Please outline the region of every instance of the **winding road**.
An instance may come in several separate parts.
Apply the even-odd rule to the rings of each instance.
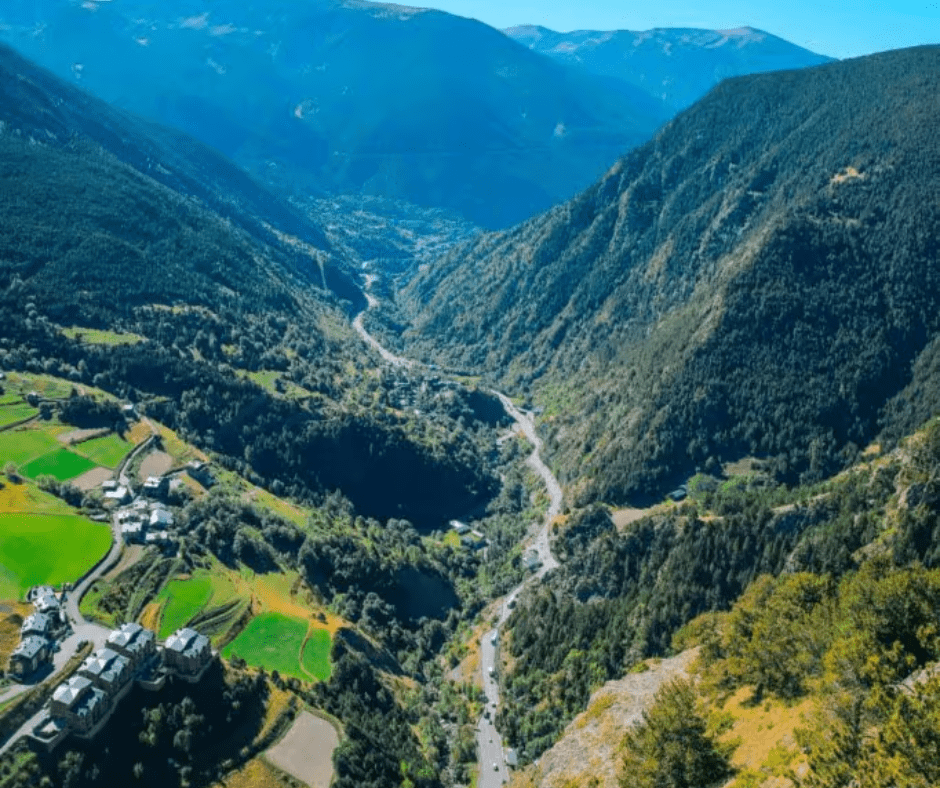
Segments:
[[[509,617],[517,597],[529,585],[535,583],[559,565],[550,548],[550,528],[553,521],[561,512],[563,495],[560,483],[541,458],[542,442],[536,431],[533,414],[518,409],[504,393],[493,390],[493,394],[499,398],[504,410],[514,421],[517,428],[531,444],[533,449],[526,462],[543,481],[549,494],[550,503],[543,522],[533,526],[523,543],[523,549],[537,551],[542,566],[501,599],[496,627],[486,632],[481,639],[480,650],[483,688],[486,699],[484,713],[478,722],[477,733],[479,775],[477,784],[478,788],[496,788],[508,782],[509,777],[504,746],[494,721],[499,702],[499,686],[498,651],[500,639],[500,629]],[[378,300],[367,291],[377,277],[371,274],[366,277],[366,293],[368,307],[355,318],[353,325],[359,336],[387,362],[397,367],[414,367],[415,362],[395,355],[382,346],[363,326],[363,315],[378,304]]]

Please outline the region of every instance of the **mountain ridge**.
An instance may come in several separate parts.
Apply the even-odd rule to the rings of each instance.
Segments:
[[[694,28],[656,28],[644,31],[615,30],[609,31],[579,30],[563,33],[536,25],[519,25],[503,30],[507,35],[522,44],[557,61],[596,75],[625,82],[655,95],[675,111],[686,108],[724,78],[748,74],[820,65],[833,59],[812,52],[765,31],[747,26],[730,30],[713,30]]]
[[[924,47],[808,69],[729,79],[664,127],[654,140],[620,160],[601,181],[568,203],[510,231],[482,236],[419,273],[402,292],[400,302],[413,321],[403,337],[411,352],[462,370],[486,373],[545,404],[547,445],[577,493],[618,503],[634,495],[659,494],[695,468],[752,453],[775,456],[783,479],[830,472],[895,418],[893,400],[907,384],[923,386],[928,365],[910,366],[940,329],[930,314],[939,291],[931,263],[937,253],[928,230],[939,222],[932,190],[939,151],[928,131],[939,110],[933,93],[940,48]],[[908,401],[907,425],[924,420],[935,403]]]
[[[615,87],[535,54],[482,23],[432,10],[406,13],[397,7],[322,0],[301,6],[281,0],[258,7],[219,1],[210,8],[183,0],[157,8],[141,2],[86,6],[42,1],[26,6],[19,2],[0,11],[0,34],[64,78],[84,85],[108,101],[197,136],[265,180],[288,191],[378,194],[457,211],[482,226],[502,227],[525,218],[584,188],[625,150],[646,139],[667,116],[661,104],[643,91],[622,83]]]

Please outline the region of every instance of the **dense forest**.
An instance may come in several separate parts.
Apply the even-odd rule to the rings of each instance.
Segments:
[[[575,515],[561,530],[555,545],[564,559],[562,568],[524,598],[509,621],[512,668],[507,675],[499,719],[511,742],[531,760],[553,743],[569,720],[584,708],[592,692],[605,681],[619,677],[645,657],[670,653],[676,632],[699,614],[728,609],[738,600],[761,594],[761,577],[782,577],[806,572],[831,584],[862,570],[873,556],[882,556],[890,567],[906,567],[914,563],[933,570],[940,559],[934,540],[940,526],[936,480],[940,459],[940,426],[936,423],[906,443],[901,452],[864,464],[822,485],[789,489],[742,477],[716,486],[703,476],[696,481],[689,501],[618,530],[603,507],[593,506]]]
[[[416,275],[401,295],[400,305],[413,320],[401,336],[410,353],[465,372],[482,371],[546,407],[548,449],[579,502],[654,498],[694,472],[751,454],[772,456],[777,477],[790,483],[821,478],[844,465],[881,431],[896,436],[914,428],[933,412],[938,303],[937,261],[940,213],[932,196],[938,189],[937,102],[940,49],[925,46],[805,70],[730,79],[664,127],[654,140],[621,160],[600,182],[569,203],[508,232],[481,236]]]

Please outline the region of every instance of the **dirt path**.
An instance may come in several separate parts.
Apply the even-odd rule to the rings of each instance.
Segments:
[[[273,765],[312,788],[329,788],[333,774],[332,755],[339,743],[339,737],[334,727],[327,721],[305,710],[298,717],[286,735],[275,745],[266,752],[265,756]]]

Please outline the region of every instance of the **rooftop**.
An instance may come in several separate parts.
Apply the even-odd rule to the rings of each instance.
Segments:
[[[70,707],[77,702],[85,691],[93,686],[88,678],[81,676],[74,676],[66,682],[60,685],[55,691],[53,695],[53,700],[66,706]]]

